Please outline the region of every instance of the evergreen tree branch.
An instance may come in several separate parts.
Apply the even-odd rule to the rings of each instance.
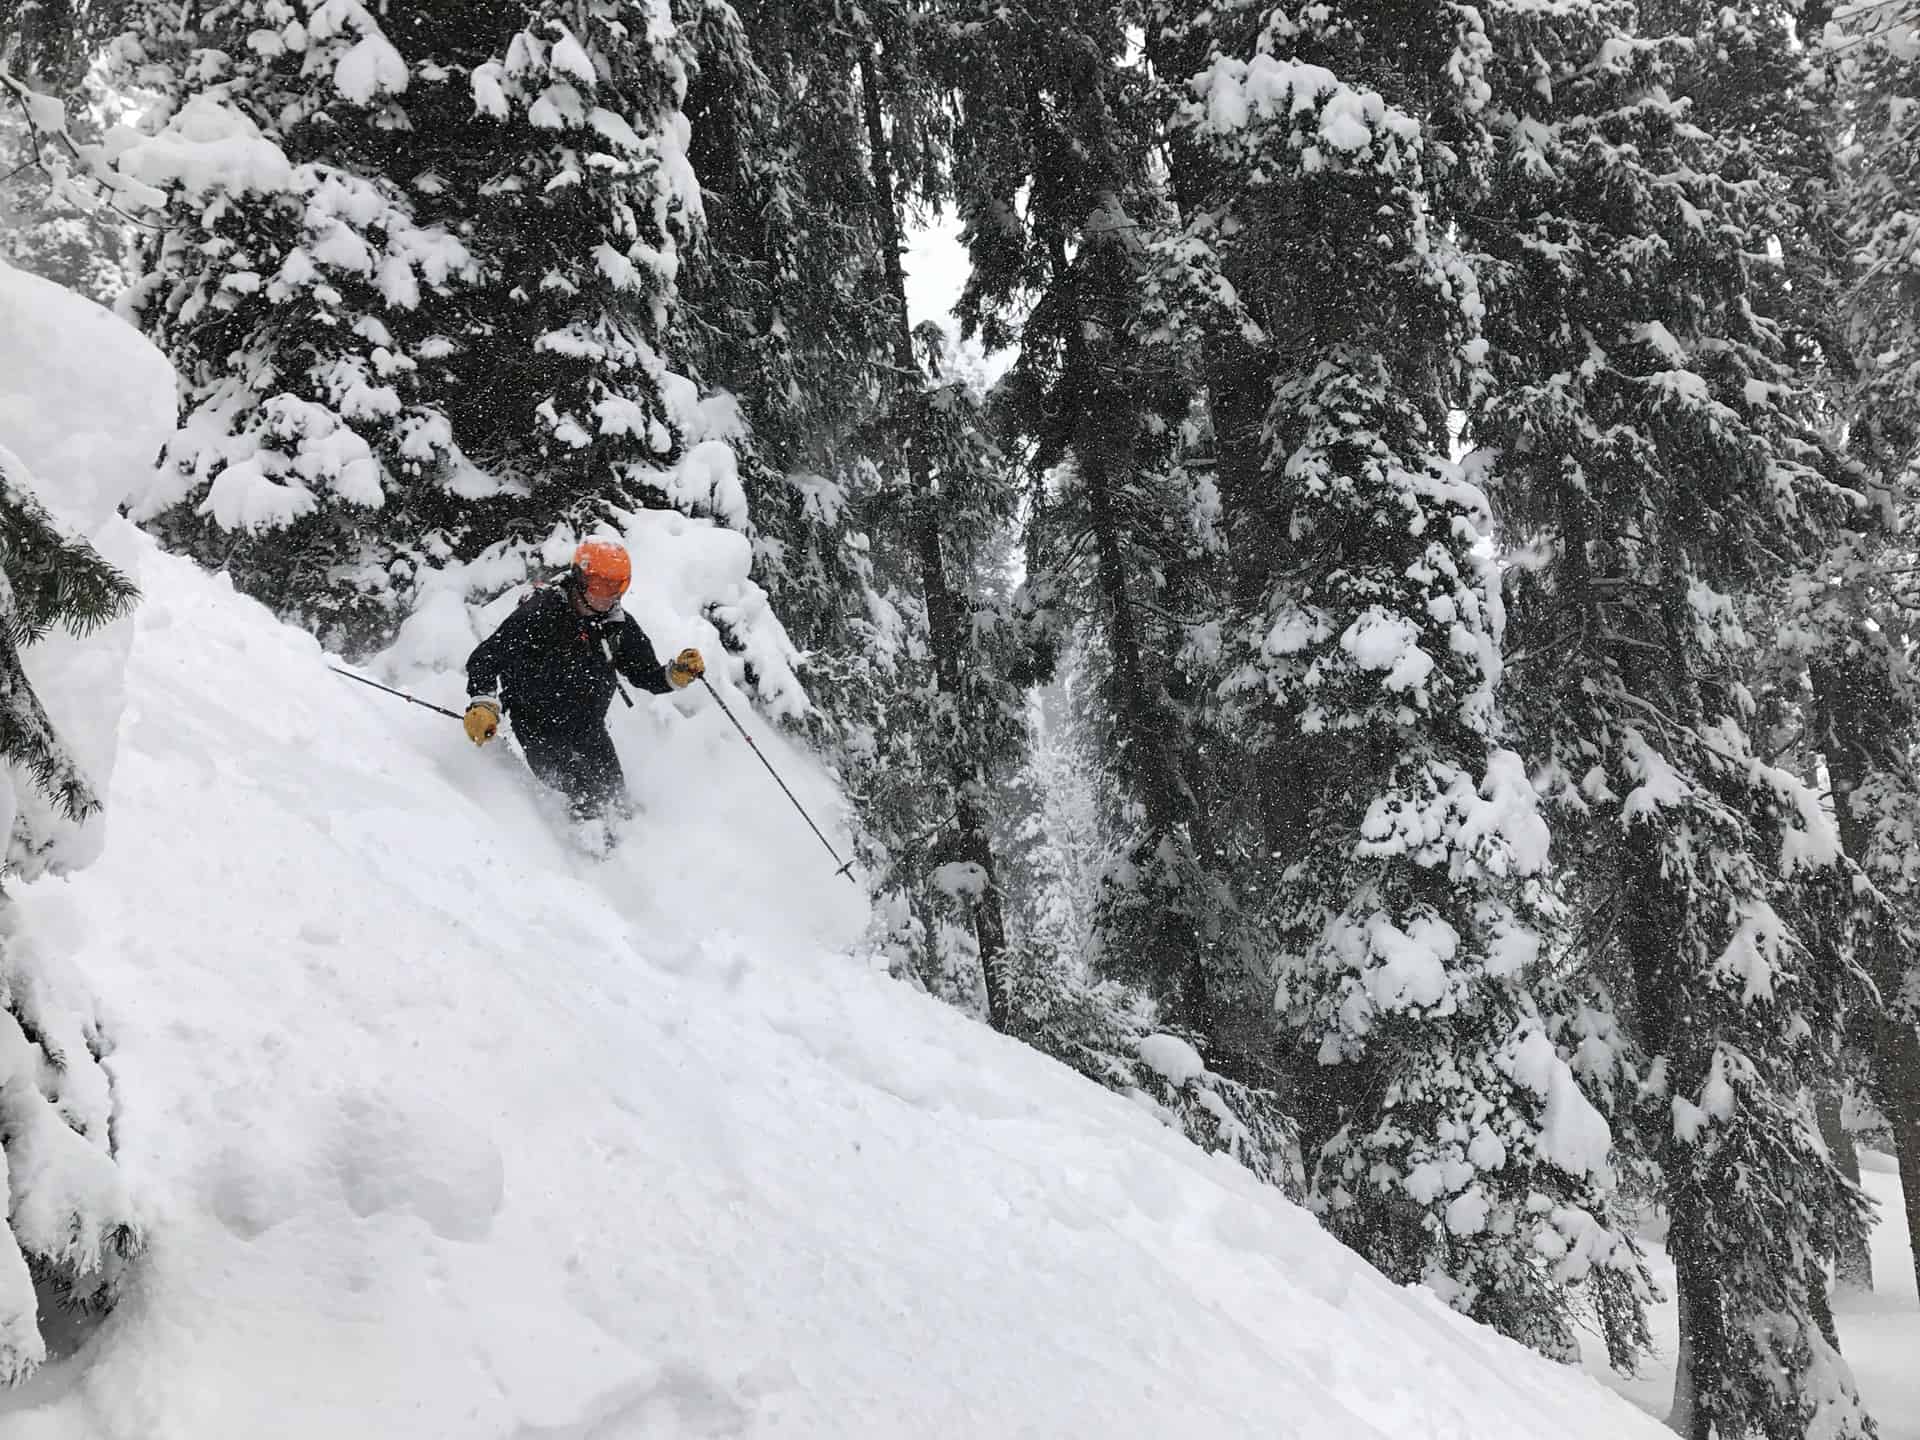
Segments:
[[[37,785],[71,821],[80,821],[102,808],[99,798],[67,748],[63,745],[26,676],[12,632],[0,630],[0,758],[25,769]]]
[[[80,637],[129,613],[140,592],[132,581],[100,556],[85,540],[67,535],[29,489],[16,458],[0,448],[0,568],[11,591],[11,604],[0,617],[0,626],[17,648],[38,642],[56,622]]]

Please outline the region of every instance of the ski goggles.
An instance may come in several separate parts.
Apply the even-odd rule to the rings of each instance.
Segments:
[[[616,580],[611,581],[594,577],[585,577],[581,583],[586,599],[598,609],[609,608],[620,599],[628,587],[625,582]]]

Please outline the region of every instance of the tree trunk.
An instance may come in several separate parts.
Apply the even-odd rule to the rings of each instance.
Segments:
[[[1682,996],[1671,943],[1684,905],[1662,881],[1659,857],[1650,837],[1630,830],[1623,838],[1621,943],[1631,968],[1638,1036],[1650,1062],[1665,1061],[1673,1094],[1697,1090],[1698,1075],[1683,1069]],[[1699,1208],[1705,1200],[1675,1179],[1678,1156],[1662,1157],[1665,1196],[1670,1222],[1666,1246],[1673,1261],[1681,1333],[1669,1427],[1688,1440],[1708,1440],[1715,1369],[1723,1347],[1709,1258],[1699,1254]]]
[[[1875,1028],[1875,1066],[1878,1091],[1892,1129],[1904,1200],[1904,1216],[1917,1285],[1920,1285],[1920,1037],[1913,1025],[1896,1014],[1877,1017]]]
[[[1122,743],[1132,752],[1129,765],[1152,835],[1173,838],[1199,873],[1216,862],[1212,831],[1192,786],[1177,724],[1148,666],[1146,642],[1129,588],[1124,522],[1116,508],[1115,471],[1137,463],[1131,440],[1119,441],[1113,411],[1129,414],[1124,377],[1116,382],[1098,367],[1085,339],[1084,322],[1099,312],[1099,298],[1087,305],[1069,254],[1070,236],[1059,221],[1044,235],[1051,285],[1063,311],[1064,373],[1057,390],[1068,421],[1069,444],[1087,500],[1096,561],[1096,584],[1109,617],[1108,635],[1120,697]],[[1160,932],[1177,954],[1161,974],[1169,993],[1162,997],[1174,1021],[1214,1041],[1221,1035],[1218,1008],[1206,963],[1208,938],[1197,920],[1182,933]],[[1073,210],[1048,188],[1053,173],[1042,167],[1035,176],[1031,210],[1036,217],[1059,217]],[[1047,131],[1039,90],[1029,82],[1025,96],[1028,127],[1036,141]],[[1219,1046],[1209,1043],[1217,1064]]]
[[[1672,1214],[1667,1244],[1675,1265],[1679,1326],[1679,1341],[1673,1406],[1666,1423],[1685,1440],[1710,1440],[1712,1429],[1710,1397],[1716,1371],[1724,1356],[1724,1338],[1709,1258],[1699,1254],[1691,1218],[1684,1213],[1684,1206]]]
[[[1699,1041],[1689,1033],[1689,1013],[1674,937],[1682,933],[1691,898],[1665,876],[1655,837],[1643,825],[1628,828],[1621,842],[1620,944],[1632,974],[1633,1012],[1637,1037],[1649,1063],[1666,1067],[1669,1094],[1697,1094],[1704,1068]],[[1725,1329],[1710,1255],[1703,1252],[1702,1226],[1709,1200],[1686,1172],[1690,1158],[1678,1140],[1668,1140],[1659,1153],[1669,1223],[1667,1247],[1674,1264],[1680,1330],[1673,1403],[1667,1424],[1686,1440],[1707,1440],[1726,1362]],[[1645,654],[1629,651],[1621,659],[1622,672],[1634,694],[1686,693],[1687,682],[1666,672],[1674,660],[1647,661]],[[1582,524],[1570,524],[1571,548],[1585,548]]]
[[[1843,1174],[1857,1187],[1860,1182],[1860,1170],[1856,1145],[1843,1120],[1844,1086],[1837,1083],[1823,1088],[1816,1097],[1816,1115],[1822,1138]],[[1870,1246],[1865,1233],[1842,1240],[1837,1254],[1833,1258],[1836,1284],[1844,1290],[1867,1293],[1873,1290]]]
[[[1215,475],[1223,515],[1230,592],[1236,605],[1249,612],[1260,603],[1273,574],[1293,561],[1292,547],[1283,529],[1272,522],[1263,499],[1267,490],[1267,419],[1272,400],[1270,363],[1240,332],[1228,329],[1202,335],[1198,350],[1214,449]],[[1268,745],[1254,755],[1253,798],[1268,856],[1289,857],[1304,844],[1303,788],[1284,760],[1282,746]],[[1177,126],[1169,138],[1171,194],[1183,225],[1204,234],[1209,224],[1219,166],[1187,128]],[[1151,69],[1161,78],[1194,74],[1206,68],[1210,54],[1206,45],[1171,44],[1157,22],[1146,28],[1144,51]],[[1241,285],[1240,294],[1257,294],[1257,286]]]
[[[1178,835],[1183,820],[1188,822],[1188,842],[1198,864],[1210,857],[1211,837],[1185,778],[1182,758],[1169,736],[1170,727],[1157,712],[1147,680],[1139,632],[1126,583],[1123,543],[1104,464],[1092,453],[1081,465],[1081,478],[1087,490],[1099,586],[1111,616],[1110,641],[1121,692],[1127,743],[1146,752],[1134,761],[1151,830],[1162,835]],[[1177,1022],[1213,1039],[1217,1028],[1207,980],[1202,937],[1194,932],[1188,938],[1172,1006]]]
[[[1242,335],[1228,332],[1203,335],[1200,352],[1217,469],[1217,484],[1226,514],[1252,518],[1262,511],[1257,501],[1264,486],[1265,427],[1270,400],[1269,368]],[[1173,161],[1170,171],[1173,200],[1184,226],[1205,228],[1209,223],[1208,209],[1217,184],[1218,164],[1184,127],[1175,127],[1168,141]],[[1241,599],[1257,598],[1279,557],[1262,538],[1249,534],[1241,538],[1249,555],[1231,555],[1235,580]],[[1162,76],[1196,74],[1207,66],[1207,53],[1190,45],[1173,54],[1157,24],[1148,28],[1145,48],[1150,65]]]
[[[1709,1427],[1700,1424],[1703,1414],[1694,1384],[1694,1328],[1686,1297],[1684,1293],[1676,1295],[1678,1315],[1678,1338],[1674,1395],[1666,1424],[1678,1435],[1690,1440],[1708,1440]],[[1679,1290],[1676,1270],[1676,1290]]]
[[[946,573],[929,457],[914,425],[906,427],[904,446],[912,491],[909,525],[920,576],[939,693],[964,713],[963,656],[965,645],[960,611]],[[1009,1019],[1002,967],[1006,940],[1002,902],[983,800],[985,785],[966,757],[954,754],[951,774],[959,841],[953,853],[982,870],[986,885],[970,908],[984,975],[990,1023],[997,1030],[1006,1031]],[[913,346],[904,276],[897,194],[872,53],[863,47],[858,60],[886,277],[895,314],[894,359],[917,407],[923,398]]]

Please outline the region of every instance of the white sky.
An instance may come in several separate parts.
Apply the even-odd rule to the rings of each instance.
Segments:
[[[953,314],[968,275],[968,259],[960,239],[961,225],[957,216],[944,212],[910,218],[905,235],[906,247],[904,261],[910,321],[916,325],[928,319],[940,322],[957,335],[958,325]],[[965,349],[980,363],[982,384],[992,384],[1012,363],[1016,352],[1010,349],[987,356],[976,341],[967,342]]]

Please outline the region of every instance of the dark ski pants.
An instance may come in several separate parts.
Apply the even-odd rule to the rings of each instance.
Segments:
[[[601,723],[587,727],[559,728],[515,722],[515,733],[532,771],[541,781],[566,796],[576,819],[625,817],[631,813],[631,804],[622,770],[612,740]]]

